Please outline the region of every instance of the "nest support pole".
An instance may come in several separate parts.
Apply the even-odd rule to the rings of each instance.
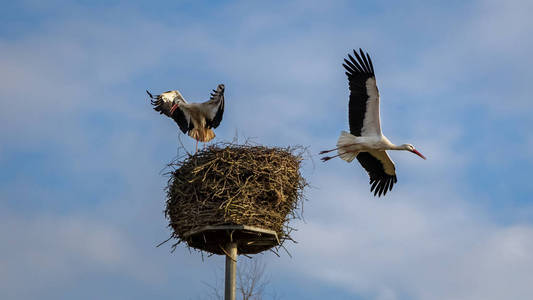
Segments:
[[[226,245],[225,250],[226,254],[225,275],[225,300],[236,300],[236,275],[237,253],[237,243],[231,242]]]
[[[212,253],[226,256],[225,269],[225,300],[236,300],[236,273],[237,257],[238,253],[243,254],[256,254],[281,244],[278,236],[276,232],[272,230],[246,225],[208,225],[195,228],[183,234],[181,238],[186,241],[189,246],[194,248]]]

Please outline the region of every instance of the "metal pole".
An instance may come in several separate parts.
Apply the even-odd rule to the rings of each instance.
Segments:
[[[237,251],[237,243],[233,242],[227,244],[226,249],[228,255],[226,255],[225,276],[225,300],[236,300],[236,273]]]

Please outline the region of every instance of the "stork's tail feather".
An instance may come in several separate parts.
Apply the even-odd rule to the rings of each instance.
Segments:
[[[188,135],[200,142],[207,142],[211,140],[215,137],[215,132],[211,129],[206,129],[204,128],[200,129],[194,128],[189,131]]]
[[[358,155],[359,151],[354,151],[349,148],[354,146],[356,142],[356,137],[353,135],[345,131],[342,131],[337,142],[338,154],[340,158],[348,162],[349,162],[353,161],[356,157]]]

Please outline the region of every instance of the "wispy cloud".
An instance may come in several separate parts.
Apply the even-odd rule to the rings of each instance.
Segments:
[[[438,190],[416,194],[408,192],[417,188],[413,186],[398,190],[389,201],[378,201],[365,197],[367,185],[354,183],[352,178],[324,174],[319,180],[329,188],[314,193],[308,207],[312,207],[312,215],[307,217],[307,223],[298,225],[304,229],[296,233],[298,244],[291,248],[297,257],[293,260],[272,262],[287,272],[300,272],[311,278],[323,280],[368,298],[379,299],[385,294],[392,299],[480,299],[500,299],[505,296],[518,297],[532,292],[526,274],[533,265],[533,241],[532,236],[533,228],[529,225],[503,225],[496,223],[477,205],[466,203],[455,191]],[[335,196],[330,195],[329,190],[336,190]]]
[[[72,281],[77,281],[85,274],[96,271],[110,273],[119,273],[123,276],[129,276],[137,280],[152,283],[158,281],[160,276],[151,265],[145,262],[135,246],[119,228],[85,217],[50,215],[25,216],[2,213],[3,224],[0,233],[4,241],[0,253],[2,258],[0,262],[1,294],[7,298],[34,298],[51,287],[60,287]]]

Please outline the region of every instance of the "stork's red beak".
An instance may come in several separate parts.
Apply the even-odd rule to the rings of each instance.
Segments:
[[[426,157],[419,152],[415,149],[414,148],[412,152],[416,154],[425,160],[426,160]]]
[[[177,102],[176,104],[174,104],[170,110],[170,115],[172,116],[174,112],[178,107],[178,106]]]

